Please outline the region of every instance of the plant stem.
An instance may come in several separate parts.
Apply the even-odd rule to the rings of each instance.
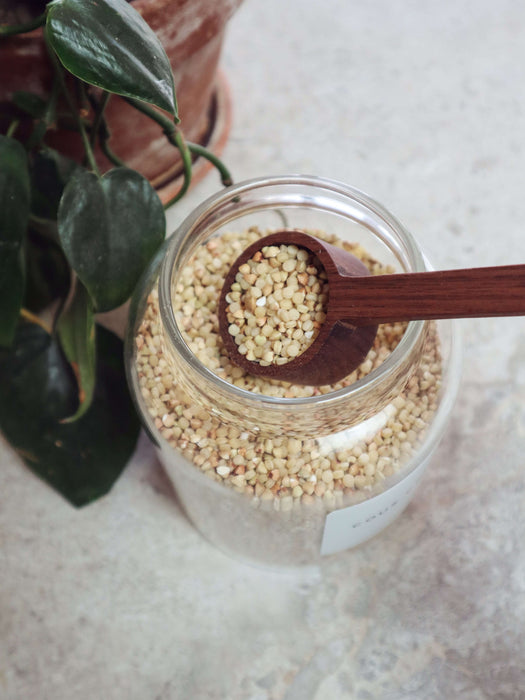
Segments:
[[[6,134],[7,137],[11,138],[14,134],[19,125],[20,121],[18,119],[14,119],[9,126],[9,127]]]
[[[27,142],[26,147],[30,150],[39,146],[42,142],[48,129],[52,127],[56,122],[56,104],[60,88],[59,80],[55,72],[53,79],[51,94],[46,106],[44,113],[41,118],[36,121],[32,132]]]
[[[94,136],[98,138],[98,144],[106,158],[114,165],[118,167],[127,167],[125,162],[121,159],[113,152],[108,143],[111,137],[104,114],[107,103],[111,94],[105,93],[103,104],[95,99],[92,93],[88,92],[87,97],[90,104],[96,115],[90,140],[93,146],[95,143]]]
[[[60,88],[60,82],[58,76],[55,74],[53,79],[51,95],[43,116],[43,120],[48,128],[53,125],[56,121],[56,105]]]
[[[139,111],[158,123],[162,128],[169,142],[173,144],[179,151],[182,157],[184,172],[184,181],[179,191],[163,206],[166,209],[171,206],[184,196],[190,186],[192,173],[192,162],[191,153],[181,131],[177,127],[174,122],[163,114],[159,112],[148,104],[132,98],[125,98],[127,102]]]
[[[25,23],[17,25],[0,25],[0,36],[5,37],[29,32],[45,24],[46,18],[46,11],[37,17]]]
[[[161,126],[169,141],[179,149],[184,160],[184,150],[181,148],[176,135],[181,133],[170,119],[149,105],[133,98],[125,98],[128,103],[155,121]],[[195,155],[200,156],[206,159],[216,167],[221,177],[221,181],[224,186],[228,186],[232,184],[233,180],[229,171],[219,158],[203,146],[194,143],[184,142],[185,148]],[[184,185],[190,185],[187,181],[187,164],[184,162],[185,172],[185,180],[182,193],[178,193],[166,206],[170,206],[176,201],[185,193],[187,189]]]
[[[222,184],[226,187],[233,184],[233,180],[230,172],[221,160],[214,154],[202,145],[191,142],[187,142],[187,145],[190,151],[196,155],[204,158],[214,165],[219,172]]]
[[[82,140],[88,164],[91,170],[100,178],[100,173],[89,137],[83,121],[70,96],[69,95],[68,105],[76,120]],[[88,101],[85,94],[84,85],[81,81],[75,79],[75,86],[79,91],[81,98],[85,101],[87,111],[87,107]],[[63,82],[63,87],[67,90],[65,79]]]
[[[27,321],[35,324],[39,326],[44,330],[50,335],[52,334],[52,329],[37,316],[25,308],[20,308],[20,316]]]
[[[175,130],[171,134],[166,134],[169,141],[178,148],[183,161],[184,173],[184,180],[182,185],[178,192],[167,202],[165,203],[164,208],[166,209],[170,207],[182,198],[190,186],[192,174],[192,162],[191,153],[185,140],[182,134],[179,130]]]
[[[96,108],[91,131],[90,136],[90,143],[93,148],[94,146],[100,129],[104,121],[104,112],[111,96],[109,92],[104,92]]]
[[[89,166],[94,173],[100,177],[100,172],[97,165],[93,151],[91,147],[87,133],[82,119],[67,87],[62,67],[56,55],[46,39],[46,46],[54,69],[70,111],[76,122],[82,140]]]
[[[158,111],[148,104],[137,99],[129,97],[123,97],[127,102],[136,109],[157,122],[163,129],[166,134],[175,130],[177,130],[175,124],[167,117],[162,113]]]
[[[101,149],[103,153],[110,162],[114,165],[118,167],[127,167],[125,162],[121,159],[113,152],[109,146],[107,137],[100,136],[99,140],[99,144]]]
[[[59,238],[56,220],[39,217],[32,213],[29,215],[29,221],[30,227],[40,235],[58,244]]]

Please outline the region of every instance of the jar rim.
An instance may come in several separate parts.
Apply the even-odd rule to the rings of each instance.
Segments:
[[[384,207],[369,195],[354,187],[333,179],[308,175],[287,175],[262,177],[245,180],[224,189],[207,198],[186,217],[171,236],[160,270],[159,283],[159,312],[169,338],[186,363],[206,381],[211,382],[235,400],[245,402],[246,407],[263,405],[267,409],[320,408],[342,400],[346,401],[374,390],[384,379],[399,367],[419,341],[425,326],[425,321],[410,321],[399,343],[383,362],[364,377],[346,387],[315,396],[287,398],[265,395],[236,386],[224,379],[204,365],[189,348],[177,324],[171,301],[171,288],[173,273],[185,243],[190,240],[195,229],[214,224],[213,211],[232,203],[244,193],[263,188],[289,185],[319,188],[353,200],[365,207],[398,235],[403,242],[414,273],[429,269],[426,260],[409,231]],[[234,206],[231,214],[220,219],[221,225],[236,219]]]

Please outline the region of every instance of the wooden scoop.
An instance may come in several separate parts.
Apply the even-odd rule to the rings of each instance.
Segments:
[[[341,380],[359,366],[372,346],[377,330],[377,324],[416,320],[525,315],[525,264],[432,272],[372,275],[362,262],[348,252],[300,231],[281,231],[260,239],[247,248],[233,264],[224,282],[219,302],[219,329],[230,359],[251,374],[304,385],[330,384]],[[239,267],[263,247],[280,244],[295,245],[316,255],[323,266],[328,279],[328,297],[326,317],[317,337],[303,353],[283,364],[262,365],[241,355],[228,327],[226,296],[230,291]]]

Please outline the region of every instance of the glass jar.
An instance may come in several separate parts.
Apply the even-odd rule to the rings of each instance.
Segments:
[[[442,435],[457,392],[460,369],[458,336],[455,321],[415,322],[385,329],[382,337],[399,336],[386,353],[380,347],[348,384],[298,392],[288,384],[274,396],[246,386],[244,378],[224,376],[224,362],[208,367],[194,347],[207,349],[216,335],[214,301],[221,289],[210,289],[210,278],[225,263],[215,252],[226,237],[241,253],[247,230],[252,238],[285,228],[325,233],[356,245],[389,272],[419,272],[430,268],[413,238],[387,210],[358,190],[334,181],[313,177],[290,176],[257,179],[239,184],[208,199],[187,218],[168,241],[142,281],[133,300],[126,346],[128,379],[140,416],[189,518],[209,541],[236,557],[262,566],[283,567],[317,564],[322,557],[360,544],[388,526],[406,507]],[[194,262],[206,251],[207,264]],[[191,344],[202,330],[197,346]]]

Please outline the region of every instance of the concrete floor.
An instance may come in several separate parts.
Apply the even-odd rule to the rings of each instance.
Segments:
[[[4,443],[0,449],[0,697],[9,700],[439,700],[516,700],[525,697],[525,322],[524,318],[463,321],[466,359],[460,393],[449,429],[410,507],[388,530],[357,550],[328,558],[320,569],[307,575],[267,573],[231,560],[205,542],[184,517],[145,437],[128,469],[107,497],[77,512],[31,474]],[[462,0],[349,3],[345,0],[246,0],[229,27],[223,59],[234,102],[234,124],[224,157],[237,180],[270,174],[309,173],[339,179],[366,191],[390,209],[412,231],[437,268],[525,262],[525,5],[511,1]],[[211,173],[169,217],[171,227],[220,184]]]

